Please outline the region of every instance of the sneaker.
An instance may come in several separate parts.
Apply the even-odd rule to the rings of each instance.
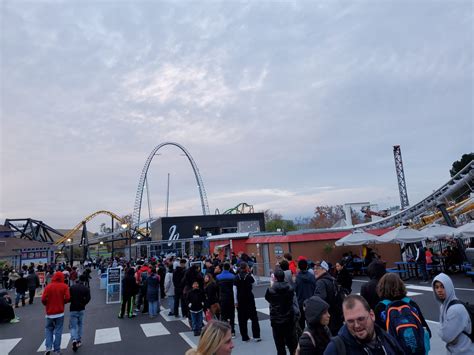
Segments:
[[[72,343],[72,348],[74,352],[76,352],[78,348],[77,345],[77,343],[78,342],[74,341]]]
[[[200,332],[198,331],[194,331],[194,336],[200,336]]]
[[[11,319],[9,323],[18,323],[20,321],[18,317],[14,317],[16,318]]]
[[[51,351],[49,350],[47,350],[44,355],[50,355],[51,353]]]
[[[77,348],[81,347],[82,345],[81,341],[78,341],[77,344]]]
[[[260,338],[254,338],[254,341],[256,342],[260,342],[263,340]]]
[[[119,315],[118,317],[119,319],[123,319],[123,316]]]
[[[174,316],[175,314],[171,312],[170,313],[169,311],[168,316]]]

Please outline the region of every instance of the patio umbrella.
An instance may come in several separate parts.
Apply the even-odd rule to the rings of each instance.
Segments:
[[[425,240],[428,238],[419,231],[405,226],[400,226],[384,234],[377,240],[381,243],[413,243]]]
[[[462,238],[474,238],[474,221],[472,221],[470,222],[465,224],[457,228],[456,227],[455,235],[459,236]]]
[[[436,223],[432,223],[426,227],[422,230],[421,229],[421,233],[428,237],[431,240],[437,240],[442,239],[448,237],[453,237],[454,233],[458,230],[456,228],[444,225],[441,225]]]
[[[366,232],[362,230],[355,230],[355,231],[344,237],[336,241],[335,244],[337,246],[348,246],[361,245],[377,243],[380,238],[372,234]]]

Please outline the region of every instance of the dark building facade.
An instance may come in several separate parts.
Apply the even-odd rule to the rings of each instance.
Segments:
[[[262,232],[265,231],[264,213],[250,213],[248,214],[227,214],[205,215],[191,216],[169,217],[162,217],[155,221],[151,226],[151,240],[173,240],[188,239],[197,236],[203,237],[211,235],[218,235],[228,233]]]

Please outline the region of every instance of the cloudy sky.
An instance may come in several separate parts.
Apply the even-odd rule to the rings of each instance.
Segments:
[[[271,209],[289,218],[313,215],[315,205],[368,201],[382,208],[400,204],[393,155],[393,145],[401,145],[410,204],[416,203],[448,180],[451,163],[474,149],[473,80],[473,1],[197,1],[2,1],[1,6],[1,133],[0,218],[37,218],[56,228],[71,228],[92,212],[103,209],[122,215],[132,212],[139,176],[149,154],[157,144],[172,141],[184,145],[197,163],[206,188],[211,212],[228,209],[244,201],[255,206],[255,210]],[[170,176],[170,216],[202,213],[193,171],[185,157],[176,147],[164,147],[153,160],[148,175],[152,215],[164,215],[168,172]]]

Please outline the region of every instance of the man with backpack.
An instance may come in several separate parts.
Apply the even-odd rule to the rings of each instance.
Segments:
[[[315,266],[316,286],[314,295],[318,296],[330,305],[329,310],[331,317],[329,327],[332,335],[336,335],[341,327],[343,322],[342,317],[342,303],[345,296],[335,279],[328,273],[329,267],[326,261],[317,262]]]
[[[457,299],[452,281],[446,274],[441,273],[434,278],[432,284],[435,300],[440,303],[440,323],[439,336],[446,344],[447,354],[453,354],[474,355],[474,306],[464,303]]]
[[[345,323],[341,328],[337,336],[332,338],[323,355],[404,355],[403,351],[399,346],[393,337],[388,334],[375,323],[375,314],[370,308],[366,300],[361,295],[348,295],[343,302],[343,312]]]

